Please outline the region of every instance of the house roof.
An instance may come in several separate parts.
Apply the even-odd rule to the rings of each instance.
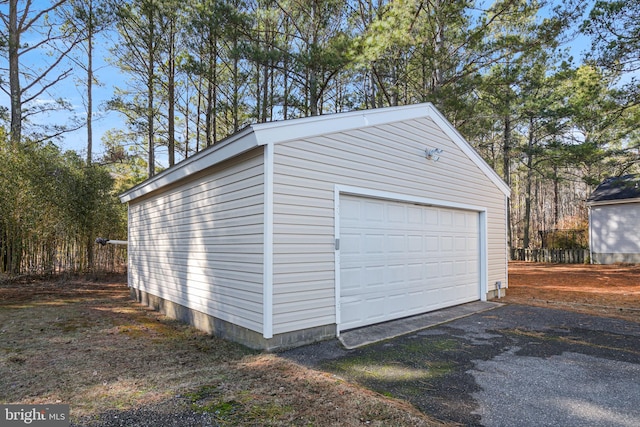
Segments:
[[[606,178],[593,192],[587,200],[588,205],[600,204],[623,203],[627,203],[636,199],[640,200],[640,174],[631,174],[623,176]]]
[[[136,199],[187,177],[259,146],[279,143],[330,133],[339,132],[427,117],[432,119],[442,130],[489,178],[507,197],[511,194],[509,187],[435,107],[430,103],[355,111],[250,125],[233,135],[169,168],[120,195],[121,202],[125,203]]]

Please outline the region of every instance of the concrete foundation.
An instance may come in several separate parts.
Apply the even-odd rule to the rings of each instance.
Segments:
[[[168,317],[187,323],[202,331],[215,336],[244,345],[252,349],[268,351],[280,351],[324,340],[335,338],[337,334],[336,325],[328,325],[279,334],[268,339],[264,338],[262,334],[207,314],[184,306],[134,288],[130,288],[130,294],[132,298],[140,303],[160,312]],[[498,291],[501,297],[505,297],[507,288],[490,290],[487,294],[487,299],[498,302]]]
[[[592,253],[592,264],[614,264],[618,263],[625,264],[640,264],[640,253]]]
[[[508,288],[503,287],[498,290],[498,289],[489,290],[487,293],[487,300],[494,300],[500,298],[505,297]]]
[[[133,299],[173,319],[179,320],[191,325],[200,330],[215,336],[242,344],[252,349],[270,351],[283,350],[308,344],[336,337],[336,325],[328,325],[279,334],[268,339],[264,338],[262,334],[195,310],[134,288],[130,288],[130,294]]]

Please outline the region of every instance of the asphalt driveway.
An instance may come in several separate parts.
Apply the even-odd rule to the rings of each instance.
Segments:
[[[473,426],[640,426],[640,324],[552,309],[515,305],[507,305],[348,351],[337,339],[281,353],[286,357],[305,365],[324,370],[360,383],[385,395],[407,400],[419,409],[445,422]]]

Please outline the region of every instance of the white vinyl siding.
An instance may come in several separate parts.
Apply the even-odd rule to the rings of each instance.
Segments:
[[[611,204],[591,207],[591,249],[595,257],[600,254],[607,255],[604,259],[615,259],[615,254],[640,254],[640,234],[637,229],[640,223],[640,203],[629,203],[627,204]],[[625,257],[618,257],[622,260]]]
[[[255,331],[262,332],[263,314],[263,292],[264,180],[263,149],[259,148],[227,161],[153,194],[130,203],[129,211],[130,285],[148,293]]]
[[[506,284],[507,277],[506,266],[507,253],[506,240],[505,195],[465,153],[429,118],[423,118],[287,142],[275,145],[274,183],[274,333],[282,332],[335,323],[334,236],[334,189],[336,184],[363,188],[482,207],[486,208],[488,235],[488,286],[491,291],[496,280]],[[442,148],[439,162],[426,160],[425,148]]]

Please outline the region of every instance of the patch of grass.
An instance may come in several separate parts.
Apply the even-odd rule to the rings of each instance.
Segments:
[[[450,351],[459,349],[460,345],[459,342],[453,339],[441,337],[431,337],[428,339],[417,339],[402,345],[401,348],[404,352],[418,353],[422,355],[437,352]]]
[[[275,402],[266,402],[259,405],[257,404],[251,405],[248,415],[253,419],[258,420],[268,420],[272,422],[281,418],[288,414],[293,412],[296,410],[290,405],[281,405]]]
[[[332,369],[340,374],[365,383],[371,380],[381,382],[395,383],[419,381],[424,381],[444,376],[453,370],[454,364],[449,362],[429,361],[420,367],[413,367],[401,362],[389,362],[384,364],[367,361],[361,359],[355,360],[348,359],[339,361],[331,365]]]
[[[392,345],[384,344],[384,351],[362,351],[353,356],[349,356],[327,364],[330,369],[336,369],[340,371],[348,371],[353,367],[362,366],[371,368],[375,366],[386,367],[397,367],[401,365],[418,369],[422,369],[422,365],[426,359],[429,364],[429,356],[438,354],[449,351],[459,351],[462,344],[454,339],[442,337],[431,337],[427,338],[423,338]]]
[[[220,421],[224,421],[233,422],[240,414],[243,420],[251,419],[264,424],[266,420],[271,422],[279,419],[294,409],[289,405],[284,405],[271,401],[265,401],[252,393],[248,391],[241,391],[236,394],[232,394],[232,398],[222,392],[220,386],[205,385],[192,392],[185,393],[184,397],[188,399],[191,403],[191,408],[194,412],[210,414]]]
[[[242,407],[242,406],[239,402],[233,401],[211,402],[206,404],[200,405],[202,404],[193,403],[191,407],[196,412],[203,413],[209,413],[219,418],[223,419],[228,417],[234,413]]]
[[[430,378],[442,377],[448,374],[454,370],[455,366],[454,362],[446,361],[428,361],[425,363],[430,373]]]
[[[219,394],[219,387],[210,385],[203,385],[195,391],[184,393],[184,397],[188,398],[193,403],[203,399],[205,399],[215,395]]]
[[[212,415],[220,425],[289,426],[294,425],[349,426],[362,425],[364,420],[375,426],[419,426],[440,425],[408,404],[387,398],[329,374],[304,368],[274,355],[265,355],[236,344],[204,334],[182,323],[169,319],[130,300],[125,283],[86,282],[46,283],[33,281],[0,288],[3,304],[0,309],[0,402],[33,404],[65,403],[70,405],[72,422],[81,425],[109,425],[109,421],[101,418],[115,410],[126,411],[145,408],[163,408],[170,413],[193,410]]]
[[[377,347],[369,347],[360,350],[351,355],[330,362],[324,368],[339,375],[363,385],[381,394],[386,397],[411,401],[419,400],[450,374],[458,368],[456,361],[448,356],[454,352],[461,352],[466,344],[449,337],[429,336],[396,341],[392,343],[375,344],[383,346],[384,351],[376,351]]]
[[[528,331],[520,329],[508,329],[503,332],[514,336],[525,337],[542,341],[552,341],[559,342],[570,345],[589,347],[611,350],[617,352],[625,352],[637,355],[640,355],[640,352],[636,350],[619,346],[598,344],[581,339],[577,337],[555,335],[538,331]]]

